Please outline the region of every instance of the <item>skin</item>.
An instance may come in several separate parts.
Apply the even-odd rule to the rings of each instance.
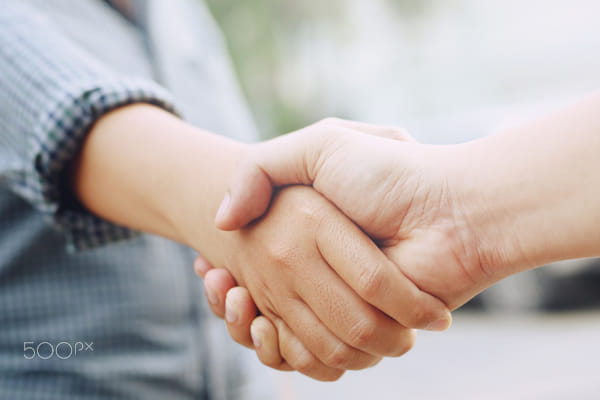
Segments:
[[[264,359],[280,369],[294,369],[319,380],[336,380],[348,369],[360,369],[374,365],[384,356],[398,356],[409,350],[414,342],[414,332],[408,328],[427,327],[432,321],[443,320],[445,329],[449,323],[449,313],[443,302],[417,288],[357,226],[314,190],[304,187],[292,187],[281,190],[273,197],[270,213],[242,229],[228,232],[217,229],[213,222],[219,204],[240,161],[248,158],[252,147],[200,130],[153,106],[137,104],[112,111],[99,119],[90,132],[79,156],[72,166],[72,190],[84,206],[102,218],[142,231],[160,235],[192,247],[205,257],[207,263],[228,270],[231,280],[247,288],[245,294],[252,296],[256,304],[242,306],[237,322],[247,323],[245,316],[259,310],[266,318],[256,324],[255,330],[276,328],[277,348],[266,352]],[[390,286],[410,296],[403,302],[404,311],[391,316],[371,302],[362,289],[361,276],[373,269],[387,273]],[[225,303],[221,296],[209,296],[213,309]],[[234,303],[239,299],[234,292],[228,301]]]
[[[600,171],[597,154],[600,147],[600,94],[595,94],[571,106],[540,119],[473,142],[451,146],[431,146],[339,131],[324,139],[310,128],[255,146],[250,158],[240,164],[229,190],[229,200],[217,217],[217,225],[223,229],[236,229],[265,212],[268,206],[264,201],[273,186],[301,183],[312,186],[336,205],[368,233],[411,281],[422,290],[439,298],[451,309],[455,309],[492,284],[512,274],[564,259],[600,256]],[[248,322],[255,316],[250,313],[228,325],[232,336],[260,342],[257,354],[268,353],[271,359],[276,351],[276,332],[263,317],[258,317],[260,329]],[[387,283],[374,271],[369,277],[368,300],[383,310],[390,298]],[[235,288],[227,305],[234,307],[253,303],[248,292]],[[219,280],[208,264],[196,269],[199,275],[206,276],[209,290],[213,290],[212,283]],[[318,124],[347,126],[355,124],[347,121],[327,120]],[[373,132],[380,128],[364,127],[363,131]]]

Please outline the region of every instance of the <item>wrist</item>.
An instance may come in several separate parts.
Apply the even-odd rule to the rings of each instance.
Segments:
[[[515,273],[523,271],[539,265],[540,260],[535,254],[535,248],[538,244],[531,240],[532,218],[538,208],[537,197],[523,188],[523,175],[512,168],[514,160],[509,156],[492,141],[484,139],[449,147],[449,186],[452,187],[457,211],[477,254],[481,269],[493,282]]]
[[[488,271],[501,277],[564,259],[597,256],[598,231],[593,222],[598,216],[597,208],[590,204],[590,200],[597,197],[594,192],[599,184],[589,172],[589,166],[594,164],[595,154],[587,156],[574,134],[570,137],[563,134],[567,125],[559,116],[534,122],[459,146],[460,155],[456,159],[462,174],[462,189],[465,212],[475,233],[482,260]],[[589,140],[591,150],[593,141]]]
[[[173,188],[167,197],[163,199],[161,208],[177,236],[176,240],[198,251],[215,265],[219,264],[219,260],[214,257],[223,244],[222,239],[228,234],[217,229],[214,223],[215,216],[228,188],[237,164],[248,150],[250,145],[243,144],[218,135],[211,134],[194,127],[188,125],[187,137],[178,152],[174,170],[179,171],[173,178]]]
[[[100,118],[90,132],[79,156],[73,167],[73,190],[84,206],[97,215],[111,221],[140,231],[157,234],[202,250],[209,247],[199,245],[201,239],[213,244],[217,233],[212,221],[218,205],[222,198],[235,163],[244,146],[229,139],[203,131],[188,124],[169,113],[150,105],[136,104],[115,110]]]

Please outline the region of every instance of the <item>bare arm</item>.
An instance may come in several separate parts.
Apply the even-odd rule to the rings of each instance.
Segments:
[[[354,122],[326,120],[311,127],[256,146],[238,170],[231,184],[229,205],[217,218],[217,226],[226,229],[236,229],[261,214],[266,207],[257,193],[267,187],[296,183],[309,184],[323,194],[380,243],[386,253],[418,287],[443,300],[452,310],[495,282],[515,273],[563,259],[600,256],[600,93],[539,120],[500,132],[490,137],[455,146],[431,146],[408,142],[395,142],[342,131]],[[385,291],[373,291],[371,301],[393,316],[394,305]],[[248,318],[245,324],[228,324],[235,337],[246,341],[250,335]],[[274,335],[262,319],[257,323],[264,343],[272,343]],[[248,294],[237,289],[235,306],[252,304]],[[208,268],[198,269],[200,275],[208,275],[208,287],[221,280]],[[385,136],[385,128],[363,127],[365,131]],[[332,126],[329,137],[318,133],[320,125]],[[261,349],[266,358],[273,357],[271,349]],[[222,296],[231,285],[220,287]]]
[[[237,160],[242,155],[243,145],[223,137],[192,127],[173,115],[151,106],[138,104],[115,110],[97,122],[88,137],[73,170],[73,188],[77,196],[86,207],[96,214],[106,219],[141,231],[154,233],[174,240],[192,247],[211,259],[222,250],[222,234],[210,226],[221,196],[226,190],[225,184],[230,177]]]
[[[164,236],[193,247],[215,266],[228,268],[239,285],[247,287],[261,312],[277,325],[279,347],[284,359],[274,366],[285,369],[291,367],[315,378],[329,380],[338,378],[344,370],[365,368],[378,362],[381,356],[402,354],[411,347],[414,339],[412,332],[372,306],[352,290],[352,281],[345,282],[331,269],[344,270],[348,276],[359,276],[357,265],[376,266],[383,271],[396,271],[389,260],[359,229],[314,191],[304,188],[291,188],[282,191],[274,203],[272,212],[251,227],[237,232],[222,232],[213,227],[214,216],[238,161],[247,150],[246,146],[190,126],[170,114],[152,106],[134,105],[116,110],[102,117],[93,128],[73,169],[73,188],[81,202],[94,213],[118,224]],[[419,315],[418,323],[427,323],[427,319],[448,314],[440,301],[424,293],[396,272],[396,283],[432,307]]]
[[[494,134],[480,140],[452,146],[436,146],[388,140],[338,131],[328,138],[315,140],[310,128],[256,146],[250,160],[244,161],[234,176],[228,210],[217,217],[217,226],[226,229],[235,229],[256,217],[266,204],[259,204],[265,196],[254,195],[265,186],[261,181],[265,178],[275,186],[295,183],[310,184],[341,208],[348,216],[378,239],[386,239],[387,233],[381,229],[399,224],[409,210],[405,192],[409,189],[416,191],[415,201],[421,200],[420,192],[431,194],[442,189],[451,202],[447,204],[471,230],[480,257],[489,273],[504,275],[563,259],[600,255],[600,158],[600,93],[539,120]],[[410,204],[427,213],[431,204]],[[241,204],[241,198],[256,200]],[[396,208],[406,205],[404,212]]]
[[[469,172],[462,195],[468,217],[478,232],[480,250],[491,271],[503,275],[513,273],[559,260],[600,255],[600,94],[596,94],[542,119],[501,132],[486,138],[459,146],[455,168]]]

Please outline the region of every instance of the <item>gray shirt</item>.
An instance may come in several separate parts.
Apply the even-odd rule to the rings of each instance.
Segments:
[[[243,392],[250,398],[267,398],[270,387],[250,381],[243,371],[247,354],[240,356],[220,322],[206,308],[201,283],[192,272],[193,253],[189,249],[157,237],[136,233],[93,216],[80,207],[63,189],[64,172],[95,119],[115,107],[133,102],[148,102],[178,113],[199,127],[247,142],[256,138],[252,123],[235,82],[218,29],[200,0],[145,1],[136,11],[136,25],[104,2],[98,0],[0,1],[0,399],[218,399],[240,398]],[[254,392],[245,386],[253,382]]]

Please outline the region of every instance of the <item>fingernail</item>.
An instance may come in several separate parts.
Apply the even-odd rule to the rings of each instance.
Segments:
[[[209,264],[204,260],[200,258],[194,261],[194,268],[197,274],[201,276],[204,276],[211,268]]]
[[[429,324],[425,329],[425,330],[430,331],[443,331],[447,330],[450,326],[451,322],[451,318],[448,314],[448,317],[435,321]]]
[[[226,299],[226,304],[225,317],[227,322],[229,323],[233,323],[237,322],[238,318],[238,313],[236,312],[232,303],[233,303],[230,299],[229,295]]]
[[[217,212],[216,219],[218,220],[222,219],[228,210],[231,198],[229,191],[225,194],[225,196],[221,203]]]
[[[217,305],[219,301],[218,297],[215,292],[205,284],[206,295],[209,302],[210,303],[213,305]]]
[[[262,344],[260,339],[260,335],[259,334],[258,329],[255,324],[252,324],[250,329],[251,337],[253,344],[255,348],[256,349],[260,348]]]

